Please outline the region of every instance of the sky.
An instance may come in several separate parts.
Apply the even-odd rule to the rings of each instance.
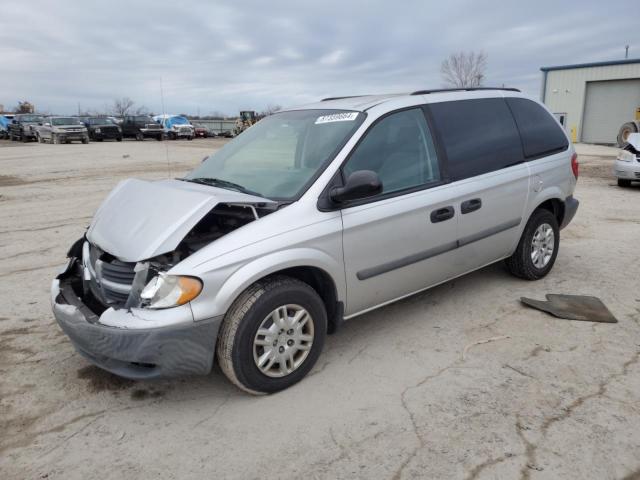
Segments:
[[[625,45],[630,45],[630,58],[640,58],[640,41],[637,0],[587,1],[583,0],[527,1],[362,1],[267,1],[117,0],[101,1],[43,0],[3,1],[0,17],[0,103],[10,110],[21,100],[31,101],[39,111],[70,115],[80,110],[105,111],[115,98],[128,97],[154,113],[181,113],[206,115],[215,112],[236,116],[239,110],[262,110],[271,105],[290,106],[313,102],[327,96],[406,92],[443,86],[439,65],[449,54],[461,51],[484,51],[488,57],[485,85],[515,87],[532,96],[539,97],[542,66],[622,59]]]

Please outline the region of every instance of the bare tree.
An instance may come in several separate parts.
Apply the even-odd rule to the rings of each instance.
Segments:
[[[114,99],[113,103],[110,110],[112,114],[119,117],[123,117],[127,115],[132,108],[135,102],[128,97],[121,97],[123,98]]]
[[[281,110],[283,108],[279,105],[275,104],[268,104],[265,109],[259,114],[262,116],[268,116]]]
[[[456,88],[477,87],[481,86],[484,80],[487,63],[487,55],[483,52],[461,52],[452,54],[441,63],[441,74],[446,86]]]
[[[14,112],[19,114],[24,113],[34,113],[35,109],[34,105],[31,103],[27,101],[19,101],[17,106],[15,107],[14,108]]]

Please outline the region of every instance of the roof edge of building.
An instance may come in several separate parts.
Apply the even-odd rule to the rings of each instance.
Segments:
[[[544,67],[539,68],[541,71],[545,72],[557,70],[561,70],[593,67],[618,65],[640,63],[640,57],[635,59],[627,59],[607,61],[594,62],[578,64],[564,65]]]

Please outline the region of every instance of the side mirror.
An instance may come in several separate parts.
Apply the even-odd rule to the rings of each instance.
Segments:
[[[381,193],[383,186],[376,172],[368,170],[359,170],[350,174],[344,187],[336,187],[331,190],[330,195],[331,200],[337,203],[341,203],[354,200],[370,197]]]

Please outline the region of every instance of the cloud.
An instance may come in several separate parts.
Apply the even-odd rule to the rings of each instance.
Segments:
[[[455,0],[439,3],[409,0],[393,5],[380,1],[349,2],[330,0],[315,3],[286,1],[205,2],[190,0],[167,3],[155,0],[92,2],[81,8],[73,0],[8,2],[0,15],[0,104],[11,107],[24,98],[34,102],[39,109],[71,114],[78,109],[101,109],[115,98],[126,95],[155,112],[161,111],[160,85],[162,81],[166,112],[222,111],[233,115],[240,109],[261,109],[268,104],[290,105],[309,102],[327,96],[367,93],[400,92],[442,86],[439,70],[440,62],[450,53],[466,50],[484,50],[488,55],[487,85],[511,85],[537,97],[540,89],[540,66],[621,58],[636,28],[636,19],[630,15],[611,16],[611,12],[628,10],[629,1],[616,0],[587,4],[578,0],[521,2]],[[640,44],[631,44],[631,56],[640,57]]]

